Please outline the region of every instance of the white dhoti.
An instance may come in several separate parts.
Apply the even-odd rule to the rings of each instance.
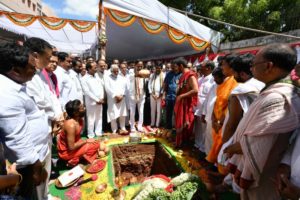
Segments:
[[[161,118],[161,98],[155,100],[151,95],[150,99],[151,109],[151,126],[154,126],[159,127]]]
[[[96,136],[101,136],[102,134],[102,105],[97,104],[95,105],[86,105],[87,116],[88,132],[88,138],[93,138],[95,135],[96,133]]]
[[[201,121],[201,117],[199,116],[195,116],[194,132],[195,134],[195,147],[199,149],[201,152],[205,152],[205,148],[206,132],[206,124]]]
[[[144,109],[145,97],[143,97],[138,100],[132,99],[131,97],[130,102],[130,122],[131,130],[135,130],[135,126],[134,128],[135,122],[135,115],[136,107],[137,105],[139,116],[138,124],[137,128],[140,130],[142,129],[143,123]]]
[[[109,75],[107,79],[107,83],[105,86],[107,93],[108,110],[107,111],[107,122],[111,122],[111,128],[114,134],[116,132],[118,128],[117,124],[117,120],[119,117],[120,127],[123,130],[125,130],[125,117],[127,116],[126,99],[125,93],[126,87],[126,79],[120,76],[114,77],[113,75]],[[123,99],[118,103],[116,103],[116,99],[114,98],[117,96],[123,96]]]
[[[126,130],[125,127],[125,119],[127,115],[127,111],[125,99],[118,103],[115,102],[115,99],[109,98],[108,99],[108,104],[107,121],[110,122],[111,122],[111,128],[113,133],[116,133],[118,129],[117,119],[119,118],[119,121],[120,127],[122,130]]]

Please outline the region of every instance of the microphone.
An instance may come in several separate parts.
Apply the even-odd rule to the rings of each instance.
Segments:
[[[78,182],[73,185],[75,186],[79,186],[90,181],[96,181],[98,178],[99,177],[95,174],[90,177],[86,179],[79,181]]]

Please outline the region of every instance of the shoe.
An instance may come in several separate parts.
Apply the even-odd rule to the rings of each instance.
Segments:
[[[148,133],[153,132],[153,128],[152,130],[151,126],[146,126],[144,127]]]
[[[142,127],[138,127],[137,131],[138,129],[138,131],[143,133],[144,131],[145,133],[145,129]]]
[[[98,137],[102,137],[103,136],[103,132],[101,133],[96,133],[94,134]]]
[[[122,128],[119,132],[120,135],[128,135],[129,132],[126,130],[122,130]]]
[[[88,135],[86,136],[90,139],[95,137],[95,135]]]

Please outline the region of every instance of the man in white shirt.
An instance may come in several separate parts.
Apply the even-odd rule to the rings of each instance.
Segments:
[[[107,65],[104,59],[100,59],[97,61],[98,67],[97,74],[103,83],[104,87],[105,88],[107,76],[111,73],[110,72],[108,73],[109,70],[107,70]],[[107,95],[105,89],[104,91],[104,99],[105,101],[103,105],[102,106],[102,123],[103,131],[106,131],[110,129],[110,125],[107,121],[107,108],[108,110],[107,101]]]
[[[128,86],[129,80],[129,70],[126,68],[128,68],[127,64],[123,63],[126,61],[123,61],[120,65],[120,72],[119,76],[120,76],[124,78],[126,83],[126,93],[127,93]],[[130,113],[130,108],[129,97],[127,94],[125,97],[126,106],[127,110],[127,113]],[[129,123],[129,115],[127,115],[126,120],[126,127]]]
[[[138,131],[143,132],[144,132],[143,125],[144,106],[145,100],[145,90],[144,86],[145,80],[146,77],[142,77],[139,75],[139,71],[143,69],[143,63],[142,61],[138,61],[135,66],[135,69],[129,71],[129,77],[128,75],[129,80],[128,87],[128,91],[130,107],[130,120],[131,132],[135,132],[136,131],[135,126],[135,116],[136,106],[137,106],[139,114],[139,118],[137,127]]]
[[[108,107],[107,116],[108,122],[111,122],[111,127],[113,135],[114,134],[118,131],[117,119],[119,119],[120,129],[122,129],[118,132],[121,134],[127,134],[128,132],[126,131],[125,124],[125,119],[127,115],[127,111],[125,99],[126,83],[126,79],[125,79],[119,75],[119,68],[117,64],[113,64],[112,66],[111,64],[111,73],[107,78],[105,88],[107,95],[107,99]]]
[[[104,102],[104,84],[96,73],[97,71],[97,66],[96,62],[88,62],[86,65],[87,73],[82,79],[82,83],[84,94],[86,106],[87,115],[88,131],[88,138],[94,138],[96,134],[96,136],[102,136],[102,105]]]
[[[52,122],[52,134],[55,135],[61,130],[62,126],[62,120],[64,119],[63,112],[62,108],[60,103],[59,96],[60,95],[58,85],[57,78],[54,72],[56,70],[58,61],[57,52],[53,51],[49,64],[42,70],[41,75],[41,79],[45,82],[46,86],[47,87],[48,87],[50,91],[50,95],[55,112],[55,113],[59,113],[55,116],[60,116],[59,120],[57,122],[57,120]]]
[[[99,77],[103,82],[104,84],[105,82],[105,80],[110,73],[110,72],[108,73],[106,61],[105,63],[105,60],[100,59],[100,61],[99,59],[97,63],[98,67],[97,70],[97,74]]]
[[[223,174],[227,173],[226,167],[228,163],[227,162],[227,157],[224,153],[225,148],[232,144],[232,137],[239,123],[242,118],[247,112],[251,104],[255,99],[259,95],[260,90],[266,85],[253,77],[251,71],[252,63],[254,56],[250,54],[243,54],[245,55],[240,55],[233,59],[229,66],[234,70],[234,76],[235,80],[240,84],[232,90],[228,102],[228,111],[226,114],[224,122],[224,127],[222,131],[222,140],[223,144],[218,156],[218,167],[219,171]],[[224,180],[228,185],[232,185],[234,192],[239,193],[240,189],[232,180],[232,175],[228,175]]]
[[[62,109],[65,110],[65,105],[68,101],[78,99],[82,99],[81,94],[78,93],[74,81],[73,81],[69,71],[71,67],[71,62],[72,62],[71,58],[67,53],[63,52],[59,52],[58,55],[58,65],[59,65],[55,71],[53,72],[56,74],[58,83],[58,87],[60,91],[60,100]]]
[[[82,64],[80,60],[75,60],[75,58],[72,62],[72,69],[69,70],[70,76],[73,81],[73,83],[75,86],[78,97],[78,101],[79,99],[82,103],[83,101],[83,91],[80,79],[80,73],[82,69]]]
[[[202,122],[201,118],[202,116],[203,104],[205,100],[210,89],[214,83],[214,80],[212,74],[211,74],[215,67],[214,63],[210,61],[208,61],[203,63],[199,66],[198,67],[202,76],[198,79],[198,101],[197,106],[195,110],[195,123],[194,127],[195,139],[195,147],[199,149],[201,152],[205,152],[205,150],[206,124]]]
[[[42,71],[49,63],[50,59],[52,56],[52,47],[49,43],[42,39],[38,38],[30,38],[25,41],[24,46],[28,47],[33,52],[37,55],[36,73],[32,79],[25,84],[27,85],[26,92],[35,102],[40,110],[44,112],[48,118],[48,143],[51,150],[52,144],[52,139],[51,135],[52,129],[52,124],[56,123],[57,124],[63,120],[63,113],[59,110],[55,108],[55,103],[53,97],[52,99],[53,94],[51,92],[49,88],[46,84],[42,79]],[[44,166],[47,171],[48,175],[49,175],[47,179],[44,183],[37,187],[37,191],[38,199],[47,199],[48,191],[48,182],[50,177],[51,171],[51,152],[50,150],[46,157],[43,161]]]
[[[57,123],[63,119],[63,115],[61,109],[55,108],[55,99],[52,97],[53,95],[45,81],[45,78],[42,71],[47,65],[48,67],[49,62],[52,57],[52,46],[47,42],[39,38],[31,38],[25,41],[24,45],[33,51],[37,53],[37,57],[38,61],[36,67],[36,73],[32,79],[26,83],[27,87],[26,91],[29,96],[33,98],[37,105],[40,110],[44,111],[48,117],[49,131],[50,134],[52,131],[52,122]]]
[[[151,115],[151,127],[158,127],[160,126],[161,116],[161,101],[163,93],[164,73],[163,75],[162,68],[162,64],[158,65],[156,65],[155,69],[155,73],[151,74],[150,76],[149,83],[148,87],[150,95]]]
[[[214,84],[211,87],[205,99],[202,106],[202,114],[201,121],[206,124],[205,135],[205,153],[207,154],[210,152],[212,145],[213,140],[211,132],[212,130],[212,121],[211,119],[215,102],[217,97],[216,94],[216,89],[218,85],[221,85],[226,77],[223,75],[222,70],[220,67],[218,67],[213,70],[212,75],[214,80]]]
[[[37,54],[26,47],[20,46],[14,43],[6,42],[0,44],[0,119],[1,135],[0,139],[3,144],[5,152],[5,157],[12,163],[16,162],[19,173],[22,173],[23,178],[17,194],[27,199],[33,199],[36,192],[36,186],[45,181],[47,177],[47,173],[42,163],[50,151],[48,143],[48,128],[47,117],[44,112],[39,110],[34,100],[27,95],[25,83],[32,79],[36,71],[35,65],[37,64]]]

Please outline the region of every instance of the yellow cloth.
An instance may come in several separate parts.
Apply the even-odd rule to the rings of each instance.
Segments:
[[[217,86],[216,91],[216,97],[217,95],[216,101],[214,107],[213,113],[217,121],[218,120],[224,119],[228,108],[228,99],[230,95],[232,90],[236,87],[238,83],[236,81],[233,76],[230,76],[220,85]],[[212,135],[213,143],[210,151],[206,158],[206,160],[212,163],[216,163],[218,154],[222,146],[222,127],[217,133],[212,127]]]

